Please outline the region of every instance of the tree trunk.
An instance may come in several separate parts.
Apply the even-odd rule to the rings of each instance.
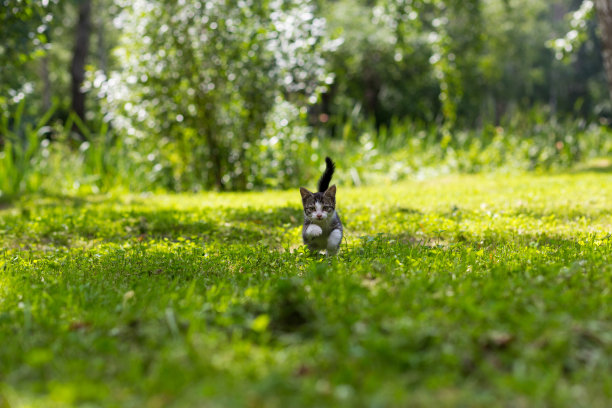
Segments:
[[[612,99],[612,0],[596,0],[595,5],[602,38],[602,54],[610,95]]]
[[[204,131],[209,150],[209,155],[212,165],[212,171],[213,181],[215,186],[219,191],[223,191],[225,187],[222,177],[222,156],[215,137],[212,133],[211,129],[207,129]]]
[[[43,111],[48,112],[51,108],[51,96],[52,92],[49,68],[49,56],[47,52],[41,61],[41,76],[43,84],[42,97]]]
[[[223,163],[225,155],[217,140],[218,129],[214,113],[211,108],[212,102],[198,95],[196,101],[199,111],[198,119],[200,126],[199,134],[203,135],[208,149],[208,157],[205,159],[209,160],[210,166],[207,171],[208,175],[208,184],[213,185],[220,191],[224,190],[225,186],[223,180]]]
[[[95,23],[97,35],[97,54],[99,66],[100,70],[106,75],[107,74],[108,60],[106,41],[105,13],[100,9],[106,5],[99,1],[94,8],[94,14],[97,15],[96,21]]]
[[[75,44],[73,53],[73,57],[71,65],[71,76],[72,82],[71,86],[72,96],[72,109],[81,120],[85,121],[85,95],[81,89],[85,76],[85,65],[87,56],[89,52],[89,43],[92,26],[91,23],[91,4],[92,0],[81,0],[78,12],[78,19],[75,36]],[[74,125],[72,129],[81,135],[81,131]]]

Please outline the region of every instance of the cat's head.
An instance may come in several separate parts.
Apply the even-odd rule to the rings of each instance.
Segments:
[[[300,194],[301,194],[304,213],[308,220],[315,223],[319,223],[328,222],[334,214],[336,201],[335,199],[336,193],[336,186],[333,185],[324,192],[319,192],[313,193],[302,187],[300,189]]]

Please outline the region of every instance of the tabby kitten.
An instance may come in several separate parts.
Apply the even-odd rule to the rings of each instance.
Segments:
[[[318,192],[313,193],[302,187],[301,186],[300,190],[304,212],[304,221],[302,235],[304,243],[312,252],[317,252],[321,250],[326,250],[328,255],[335,255],[339,249],[343,234],[343,228],[337,212],[335,211],[336,205],[336,185],[328,186],[331,180],[335,169],[335,165],[329,157],[325,158],[326,168],[318,183]]]

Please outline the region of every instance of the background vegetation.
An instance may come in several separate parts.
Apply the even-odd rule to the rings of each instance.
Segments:
[[[355,184],[397,180],[412,174],[562,168],[596,157],[605,157],[612,150],[608,125],[611,109],[600,39],[604,18],[597,22],[594,2],[569,0],[535,2],[520,0],[459,1],[351,0],[186,1],[56,0],[45,1],[3,0],[0,15],[0,199],[9,200],[27,191],[67,194],[120,190],[139,191],[186,191],[291,187],[314,179],[326,154],[342,159],[341,183]]]

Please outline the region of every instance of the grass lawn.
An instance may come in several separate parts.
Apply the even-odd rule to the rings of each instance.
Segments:
[[[0,407],[110,406],[123,407],[281,407],[314,406],[383,407],[505,406],[609,407],[612,400],[612,173],[579,173],[549,176],[457,176],[379,187],[338,190],[338,206],[347,237],[337,258],[308,257],[300,245],[301,209],[299,190],[284,192],[182,195],[144,195],[80,198],[32,198],[0,211]]]

